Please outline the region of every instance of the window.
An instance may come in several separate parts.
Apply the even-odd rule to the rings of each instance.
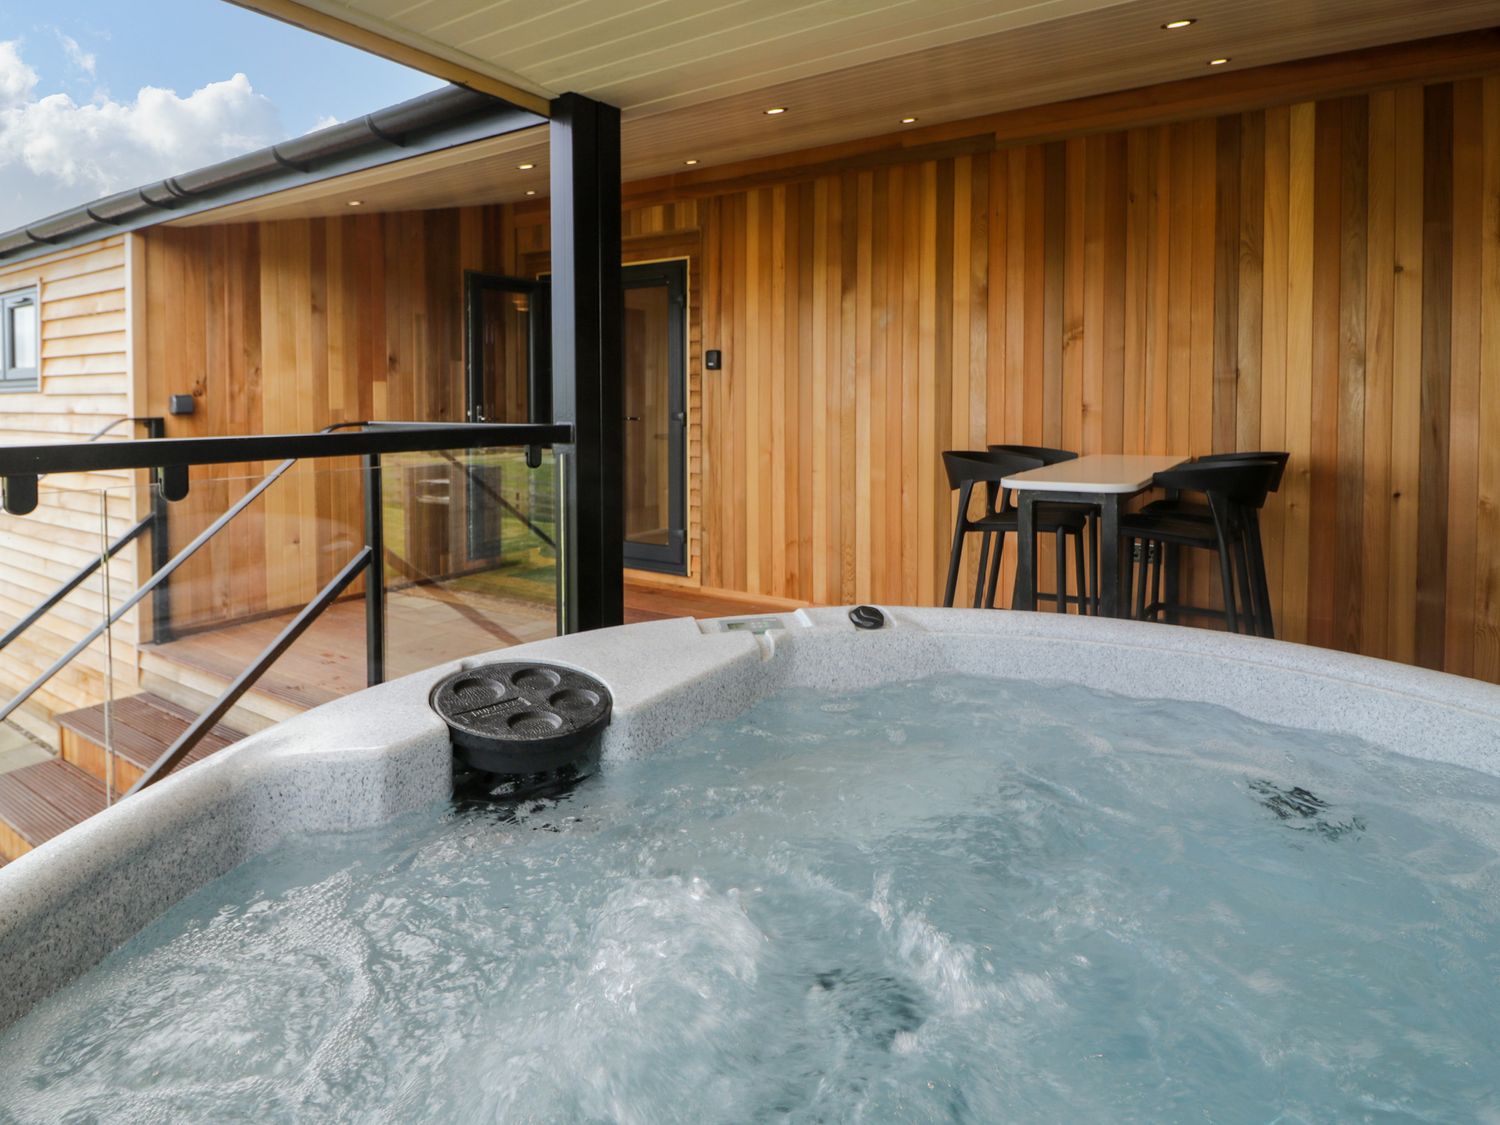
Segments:
[[[0,295],[0,391],[35,391],[38,387],[38,343],[39,331],[36,290],[30,289]]]

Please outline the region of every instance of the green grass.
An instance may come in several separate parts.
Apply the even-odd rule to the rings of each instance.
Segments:
[[[556,599],[556,553],[516,513],[501,507],[499,532],[500,552],[496,565],[446,580],[443,584],[451,590],[489,596],[512,598],[552,606]],[[497,491],[546,536],[556,541],[556,466],[548,453],[540,469],[528,469],[522,451],[454,452],[465,465],[492,469],[499,469]],[[397,549],[405,542],[407,505],[400,493],[405,467],[414,464],[431,465],[443,472],[455,471],[447,461],[424,454],[392,456],[385,459],[383,516],[385,543]],[[482,492],[481,502],[492,503]]]

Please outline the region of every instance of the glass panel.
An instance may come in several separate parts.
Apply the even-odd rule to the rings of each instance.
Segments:
[[[99,809],[129,788],[233,680],[256,663],[308,604],[331,590],[366,548],[366,472],[357,459],[297,463],[267,484],[279,463],[195,467],[186,499],[167,504],[149,484],[110,486],[108,476],[53,476],[42,480],[37,510],[25,516],[0,516],[0,636],[13,628],[86,566],[98,564],[0,651],[0,708],[7,705],[74,645],[81,651],[0,725],[0,773],[51,762],[56,754],[89,778],[82,783]],[[557,463],[549,451],[533,470],[520,449],[390,456],[382,462],[387,678],[557,633]],[[188,763],[282,719],[367,686],[366,574],[354,577],[186,759]],[[217,523],[220,528],[159,587],[121,615],[114,627],[100,629],[161,567]],[[125,543],[103,563],[106,545]]]
[[[167,504],[148,483],[111,485],[110,478],[82,474],[44,478],[35,512],[0,518],[0,635],[6,634],[87,566],[92,568],[28,627],[0,647],[0,707],[5,707],[73,646],[80,652],[0,724],[0,773],[45,766],[51,780],[84,794],[70,808],[95,812],[129,789],[236,677],[256,664],[308,604],[333,590],[365,550],[366,474],[359,460],[296,463],[268,484],[279,463],[194,467],[186,499]],[[557,462],[548,451],[538,469],[527,468],[523,449],[392,456],[382,462],[387,678],[557,633]],[[189,764],[257,729],[367,686],[366,574],[356,575],[184,760]],[[166,562],[238,508],[161,586],[104,627]],[[14,859],[27,840],[0,836],[0,859]]]
[[[627,540],[644,545],[669,545],[671,527],[670,466],[672,433],[670,403],[671,298],[667,286],[629,287],[625,293],[625,465],[625,524]]]
[[[477,289],[478,314],[480,319],[482,394],[480,422],[523,423],[528,421],[528,376],[531,297],[528,293],[507,291],[490,287]]]
[[[543,450],[540,468],[528,468],[523,450],[459,451],[396,455],[382,458],[382,477],[387,603],[387,679],[453,660],[557,634],[557,468],[552,452]]]
[[[8,310],[11,345],[11,366],[16,369],[33,370],[37,365],[37,317],[35,304],[29,301],[10,305]]]
[[[168,528],[168,553],[174,556],[239,503],[244,507],[173,573],[154,603],[151,618],[153,664],[166,676],[201,684],[216,693],[253,663],[300,612],[321,593],[364,547],[364,471],[356,458],[298,462],[256,494],[279,463],[192,468],[188,497],[163,506]],[[265,673],[227,723],[244,734],[367,686],[363,580],[357,577]]]
[[[136,521],[139,497],[132,486],[98,487],[93,482],[107,478],[78,474],[49,476],[40,482],[37,508],[23,517],[0,513],[0,607],[0,707],[9,712],[0,727],[0,776],[45,765],[47,769],[8,784],[21,786],[14,835],[0,841],[0,859],[14,859],[22,843],[39,844],[47,826],[34,794],[70,786],[79,808],[101,809],[124,789],[107,748],[115,743],[117,704],[136,690],[136,614],[128,613],[112,628],[105,623],[134,589],[138,546],[130,543],[110,556],[105,548],[126,535]],[[33,692],[32,684],[75,646],[79,653]],[[79,769],[87,778],[78,784]]]

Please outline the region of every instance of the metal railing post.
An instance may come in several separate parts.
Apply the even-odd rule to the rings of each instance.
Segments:
[[[364,459],[365,540],[369,555],[365,595],[366,627],[367,685],[372,686],[383,683],[385,676],[386,607],[385,600],[382,472],[379,454],[365,454]]]
[[[151,574],[159,573],[170,560],[169,505],[160,487],[160,469],[152,468],[149,473],[151,536]],[[152,596],[152,641],[158,645],[172,640],[170,582],[164,577]],[[165,437],[164,419],[159,417],[144,419],[147,439],[156,440]]]

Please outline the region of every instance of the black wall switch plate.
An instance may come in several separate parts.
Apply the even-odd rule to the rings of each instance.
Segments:
[[[722,354],[720,350],[716,349],[712,349],[705,352],[704,364],[706,370],[720,370],[722,367]]]

